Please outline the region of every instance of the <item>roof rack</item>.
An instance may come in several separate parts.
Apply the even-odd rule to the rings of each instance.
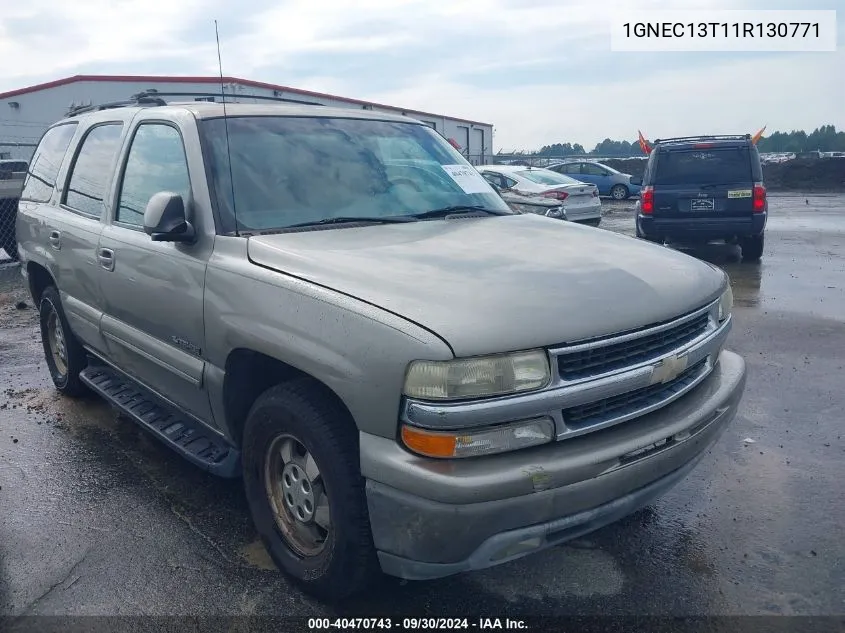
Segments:
[[[316,105],[320,106],[324,105],[320,103],[280,97],[276,96],[258,95],[248,94],[236,95],[219,92],[170,92],[148,91],[139,93],[134,97],[174,97],[178,96],[191,97],[217,97],[225,99],[230,103],[237,99],[250,99],[265,100],[306,105]]]
[[[144,93],[140,93],[127,100],[84,106],[79,106],[69,109],[66,115],[66,118],[89,112],[123,107],[127,107],[141,105],[154,105],[161,106],[166,105],[165,101],[161,99],[151,97]]]
[[[188,97],[221,98],[231,102],[237,99],[252,99],[320,106],[324,104],[274,96],[256,95],[251,94],[233,95],[217,92],[160,92],[155,90],[141,91],[125,100],[93,105],[79,106],[70,109],[65,116],[66,118],[89,112],[98,111],[115,108],[138,106],[165,106],[169,104],[161,97]]]
[[[751,140],[751,134],[744,134],[742,135],[702,135],[682,137],[674,137],[662,139],[657,139],[653,142],[656,144],[667,143],[676,143],[694,141],[705,141],[728,140]]]

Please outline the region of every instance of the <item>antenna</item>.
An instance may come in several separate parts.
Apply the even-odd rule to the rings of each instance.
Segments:
[[[235,192],[231,157],[229,135],[226,105],[226,97],[224,89],[224,83],[218,26],[216,18],[214,21],[220,83],[226,144],[226,150],[232,200],[232,208],[235,224],[235,235],[239,236],[236,208]]]

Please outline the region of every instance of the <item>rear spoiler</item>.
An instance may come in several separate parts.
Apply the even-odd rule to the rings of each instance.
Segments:
[[[649,155],[652,149],[648,141],[644,136],[641,131],[638,130],[638,139],[639,145],[641,150],[644,154]],[[751,137],[751,141],[755,146],[761,138],[763,133],[767,127],[765,124],[760,130]]]

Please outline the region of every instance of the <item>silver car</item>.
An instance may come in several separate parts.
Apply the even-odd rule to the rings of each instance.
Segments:
[[[547,169],[510,165],[484,165],[477,168],[485,179],[505,191],[512,190],[522,194],[533,195],[559,200],[563,205],[566,218],[571,221],[598,226],[601,220],[601,204],[597,187],[574,179]]]

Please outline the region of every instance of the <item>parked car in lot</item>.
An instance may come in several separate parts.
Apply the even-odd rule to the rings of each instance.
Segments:
[[[28,166],[27,160],[3,159],[0,162],[0,246],[10,258],[17,259],[17,245],[15,237],[15,222],[18,199],[22,189]]]
[[[497,185],[491,183],[514,213],[531,213],[557,219],[567,220],[564,209],[560,201],[553,199],[516,193],[514,190],[500,190]]]
[[[692,245],[717,240],[740,244],[744,261],[759,261],[764,251],[764,233],[767,220],[768,204],[759,153],[749,134],[733,136],[701,136],[656,140],[642,180],[641,198],[637,203],[636,235],[656,243],[670,240]]]
[[[191,462],[222,477],[241,477],[256,528],[277,566],[314,595],[335,599],[367,588],[380,571],[408,579],[436,578],[500,564],[572,539],[627,515],[672,487],[692,469],[734,418],[745,385],[745,362],[724,347],[732,324],[732,296],[726,273],[679,252],[605,231],[513,212],[462,155],[430,127],[404,116],[326,107],[205,103],[169,104],[152,96],[146,104],[78,110],[49,128],[36,149],[17,215],[22,270],[39,313],[46,364],[58,392],[75,397],[90,389]]]
[[[542,168],[506,165],[484,165],[476,167],[485,179],[504,191],[514,191],[521,194],[545,197],[562,201],[567,220],[598,226],[601,220],[601,202],[595,185],[586,184],[564,175]]]
[[[616,200],[624,200],[634,195],[638,195],[640,191],[640,186],[631,182],[632,175],[623,173],[600,162],[583,160],[571,161],[550,165],[548,169],[571,177],[580,181],[596,185],[600,195],[608,196]]]

